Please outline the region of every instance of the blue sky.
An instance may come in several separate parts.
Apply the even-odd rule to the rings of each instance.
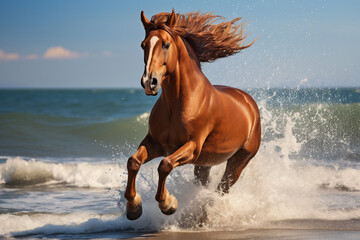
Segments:
[[[360,1],[207,1],[203,0],[163,1],[96,1],[86,0],[80,1],[0,0],[0,88],[107,88],[140,87],[140,80],[143,70],[143,55],[140,44],[144,37],[144,31],[140,19],[140,11],[144,10],[148,18],[159,12],[169,11],[174,8],[176,12],[184,13],[191,11],[213,12],[223,16],[229,20],[239,16],[248,22],[245,32],[249,34],[249,40],[258,38],[253,46],[234,56],[218,60],[213,63],[203,64],[203,70],[213,84],[225,84],[243,88],[254,87],[360,87]]]

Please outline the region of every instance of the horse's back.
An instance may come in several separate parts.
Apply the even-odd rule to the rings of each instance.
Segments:
[[[214,85],[215,89],[219,91],[221,93],[228,95],[241,103],[245,103],[245,102],[251,106],[258,114],[259,112],[258,107],[254,99],[246,92],[240,89],[235,88],[227,86],[221,85]]]

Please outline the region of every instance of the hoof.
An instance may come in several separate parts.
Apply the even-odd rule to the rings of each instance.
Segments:
[[[127,210],[127,214],[126,212],[127,219],[131,220],[135,220],[139,218],[142,214],[142,205],[140,202],[140,206],[139,204],[136,209],[132,210],[131,211],[128,207]]]
[[[177,199],[172,195],[169,194],[166,200],[158,203],[162,213],[166,215],[170,215],[174,213],[177,209],[178,205]]]
[[[135,220],[139,218],[142,214],[142,207],[141,198],[139,194],[136,194],[136,195],[133,201],[127,203],[126,215],[129,220]]]

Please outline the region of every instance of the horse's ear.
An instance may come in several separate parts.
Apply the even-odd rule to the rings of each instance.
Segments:
[[[167,25],[170,27],[173,27],[176,23],[176,15],[174,11],[174,10],[173,8],[172,13],[168,19],[167,21]]]
[[[148,31],[150,22],[147,18],[144,13],[144,11],[141,11],[141,20],[146,31]]]

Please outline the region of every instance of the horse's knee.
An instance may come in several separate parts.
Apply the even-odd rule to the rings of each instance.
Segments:
[[[161,174],[167,175],[172,171],[173,167],[172,163],[166,158],[162,160],[158,168],[158,173]]]
[[[137,173],[140,168],[141,164],[141,163],[138,159],[133,156],[132,156],[128,159],[127,166],[128,172],[133,172]]]

